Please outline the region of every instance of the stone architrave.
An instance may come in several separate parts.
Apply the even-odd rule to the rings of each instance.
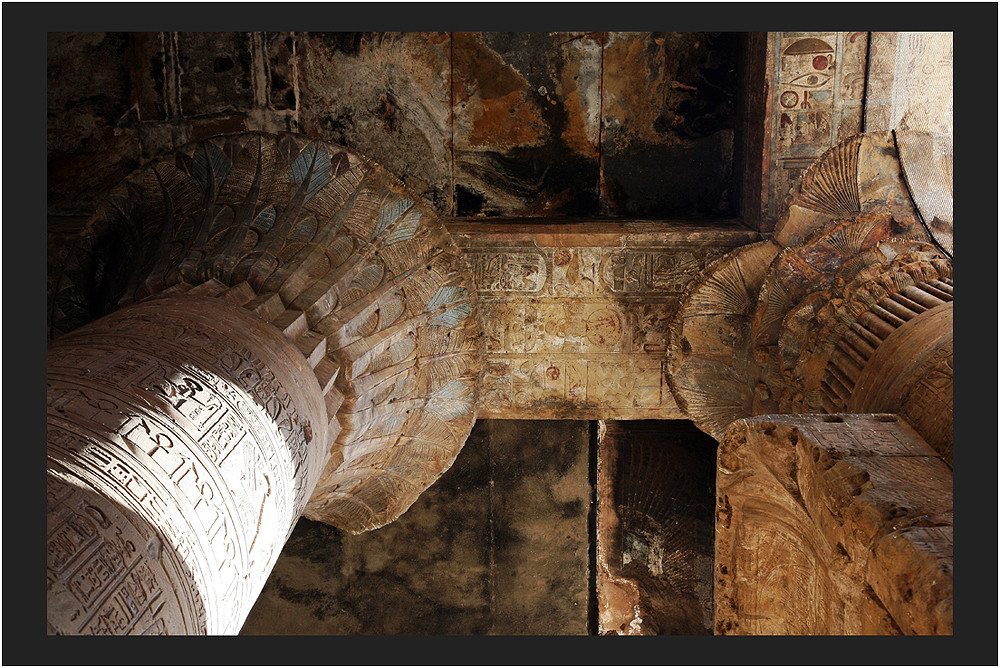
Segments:
[[[952,633],[953,522],[951,468],[902,420],[891,414],[842,414],[822,416],[765,415],[732,423],[719,447],[717,477],[715,595],[716,634],[728,635],[947,635]]]
[[[686,415],[679,409],[664,377],[663,360],[669,337],[669,324],[688,283],[725,252],[758,239],[755,233],[728,220],[707,226],[673,223],[582,221],[553,224],[533,223],[524,219],[504,219],[485,223],[450,218],[445,224],[470,263],[476,288],[484,336],[485,370],[480,416],[486,418],[517,419],[527,415],[547,419],[682,419]]]

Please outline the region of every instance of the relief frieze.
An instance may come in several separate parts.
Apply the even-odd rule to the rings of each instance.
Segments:
[[[612,416],[617,419],[683,418],[665,381],[662,369],[672,315],[687,284],[710,263],[753,237],[752,231],[724,224],[700,227],[667,224],[610,222],[549,225],[456,221],[448,226],[472,267],[477,289],[487,366],[480,418],[547,417],[583,418]]]

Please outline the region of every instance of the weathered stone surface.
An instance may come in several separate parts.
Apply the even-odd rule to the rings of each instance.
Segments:
[[[504,216],[642,215],[730,216],[736,211],[731,183],[736,34],[694,33],[240,33],[161,32],[125,34],[122,54],[100,57],[98,80],[115,67],[124,75],[124,94],[135,106],[142,160],[151,160],[185,143],[219,133],[292,131],[331,141],[373,157],[444,214]],[[66,69],[84,100],[107,94],[92,74],[79,77],[74,54],[60,46],[74,64]],[[66,108],[66,118],[80,123],[79,108]],[[129,162],[120,177],[138,165]],[[601,164],[607,178],[602,190]]]
[[[304,33],[296,37],[296,61],[299,74],[299,116],[301,133],[333,142],[372,156],[391,173],[403,175],[403,182],[420,196],[430,201],[439,213],[451,211],[451,178],[452,150],[450,72],[450,39],[447,33]]]
[[[143,162],[158,158],[191,140],[191,122],[182,118],[160,122],[144,122],[139,125],[139,139],[141,146],[141,155]]]
[[[715,468],[715,441],[686,421],[608,422],[598,450],[597,585],[599,635],[706,635],[713,631],[712,584],[714,544],[713,499]]]
[[[769,175],[759,167],[765,163],[764,157],[768,148],[765,143],[766,129],[771,96],[766,83],[767,78],[768,32],[746,32],[739,35],[739,52],[736,115],[736,129],[734,141],[734,178],[740,219],[751,229],[761,230],[763,217],[769,196]]]
[[[779,248],[771,239],[740,247],[728,253],[691,280],[668,327],[670,332],[665,369],[666,380],[681,410],[705,432],[719,440],[730,422],[752,413],[754,387],[747,379],[752,377],[752,359],[750,355],[750,327],[759,292],[771,262],[779,254]]]
[[[498,418],[519,418],[529,413],[539,418],[672,419],[683,418],[664,379],[663,360],[669,333],[667,328],[683,290],[692,278],[727,250],[754,240],[754,232],[732,224],[709,227],[683,224],[585,222],[573,224],[520,224],[515,220],[502,219],[491,225],[456,220],[445,223],[470,262],[482,312],[486,371],[480,416]]]
[[[826,150],[863,129],[861,116],[865,91],[867,32],[777,32],[768,34],[768,85],[772,92],[767,123],[765,162],[762,167],[768,185],[761,231],[770,230],[784,210],[786,196],[808,167]]]
[[[917,131],[953,136],[953,78],[954,74],[953,35],[949,32],[872,32],[871,64],[867,83],[868,95],[865,106],[865,127],[867,131],[886,131],[890,130]]]
[[[735,126],[737,33],[634,33],[608,32],[602,56],[601,157],[601,214],[630,216],[699,217],[729,217],[736,212],[733,173],[733,139]]]
[[[142,122],[163,121],[177,113],[175,99],[177,78],[174,45],[174,33],[160,32],[136,32],[129,34],[131,53],[131,64],[135,73],[132,83],[136,94],[139,118]]]
[[[895,134],[879,132],[853,136],[830,149],[807,168],[788,196],[787,209],[782,212],[775,229],[774,240],[785,248],[804,244],[842,220],[862,214],[880,213],[893,217],[892,236],[931,242],[931,238],[919,222],[916,208],[902,172]]]
[[[952,630],[952,474],[950,469],[905,422],[890,414],[813,416],[769,415],[735,422],[718,448],[715,574],[716,632],[720,634],[791,635],[950,634]]]
[[[277,110],[298,110],[298,60],[296,56],[296,46],[297,37],[296,33],[264,33],[266,53],[267,73],[267,100],[270,107]]]
[[[254,68],[250,33],[222,32],[179,32],[176,38],[179,75],[180,110],[185,117],[195,117],[247,109],[254,104]]]
[[[243,635],[273,634],[570,635],[587,633],[588,508],[588,431],[586,423],[480,420],[453,466],[397,522],[356,537],[305,519],[299,522],[242,630]]]
[[[495,420],[484,423],[489,432],[491,460],[491,519],[493,534],[494,621],[490,633],[505,635],[583,635],[587,633],[588,571],[589,538],[587,525],[591,493],[589,478],[589,428],[586,422]]]
[[[138,117],[134,105],[130,75],[129,38],[127,33],[54,33],[47,34],[47,178],[49,215],[81,215],[93,211],[102,196],[139,165]]]
[[[64,261],[75,243],[77,236],[85,226],[88,218],[84,216],[50,216],[47,220],[46,251],[47,282],[46,291],[46,335],[47,339],[51,338],[51,319],[53,303]]]
[[[599,33],[453,33],[453,78],[455,216],[494,216],[593,215],[597,213],[599,120],[601,104],[601,45]]]

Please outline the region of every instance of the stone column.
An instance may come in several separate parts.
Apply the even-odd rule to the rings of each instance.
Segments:
[[[339,147],[290,134],[249,133],[217,137],[185,146],[144,166],[107,195],[67,258],[54,296],[49,364],[49,631],[60,633],[234,633],[238,631],[299,513],[350,532],[368,531],[395,520],[452,464],[475,422],[480,374],[475,292],[464,260],[433,211],[382,168]]]
[[[888,414],[842,414],[834,415],[771,415],[735,421],[719,446],[717,475],[715,601],[717,635],[945,635],[953,633],[953,493],[951,468],[903,420]]]
[[[801,174],[771,239],[739,248],[714,263],[691,283],[674,318],[668,352],[668,379],[681,407],[697,426],[720,441],[717,467],[716,634],[948,634],[952,625],[951,573],[953,277],[953,218],[950,138],[902,131],[856,135],[832,147]]]
[[[102,318],[52,343],[48,353],[47,420],[47,572],[49,633],[66,634],[224,634],[238,632],[329,458],[326,409],[318,381],[304,357],[280,331],[249,311],[216,298],[184,295],[142,302]]]
[[[703,430],[720,440],[733,420],[764,414],[900,412],[935,450],[951,461],[953,249],[950,164],[951,146],[947,138],[916,133],[874,133],[854,136],[829,150],[807,170],[791,193],[773,238],[736,249],[705,269],[689,286],[673,321],[666,374],[681,409]]]
[[[247,133],[221,136],[186,145],[138,170],[106,196],[64,263],[52,301],[51,334],[56,338],[129,304],[168,294],[219,295],[264,319],[285,336],[306,359],[322,389],[336,447],[304,514],[351,532],[367,531],[393,521],[453,462],[475,420],[480,371],[475,290],[464,259],[432,209],[383,168],[342,148],[293,134]]]
[[[859,374],[847,407],[851,412],[866,413],[892,412],[901,415],[951,466],[953,442],[953,302],[948,300],[923,311],[924,305],[913,302],[898,309],[906,318],[898,329],[893,329],[876,349]],[[914,289],[910,294],[919,297],[922,291]],[[950,287],[941,282],[941,287]]]

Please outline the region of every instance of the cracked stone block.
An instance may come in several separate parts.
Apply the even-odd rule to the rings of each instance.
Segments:
[[[765,415],[732,423],[719,447],[717,476],[715,602],[717,635],[948,635],[952,633],[952,469],[900,418],[891,414],[845,414],[841,415]]]

